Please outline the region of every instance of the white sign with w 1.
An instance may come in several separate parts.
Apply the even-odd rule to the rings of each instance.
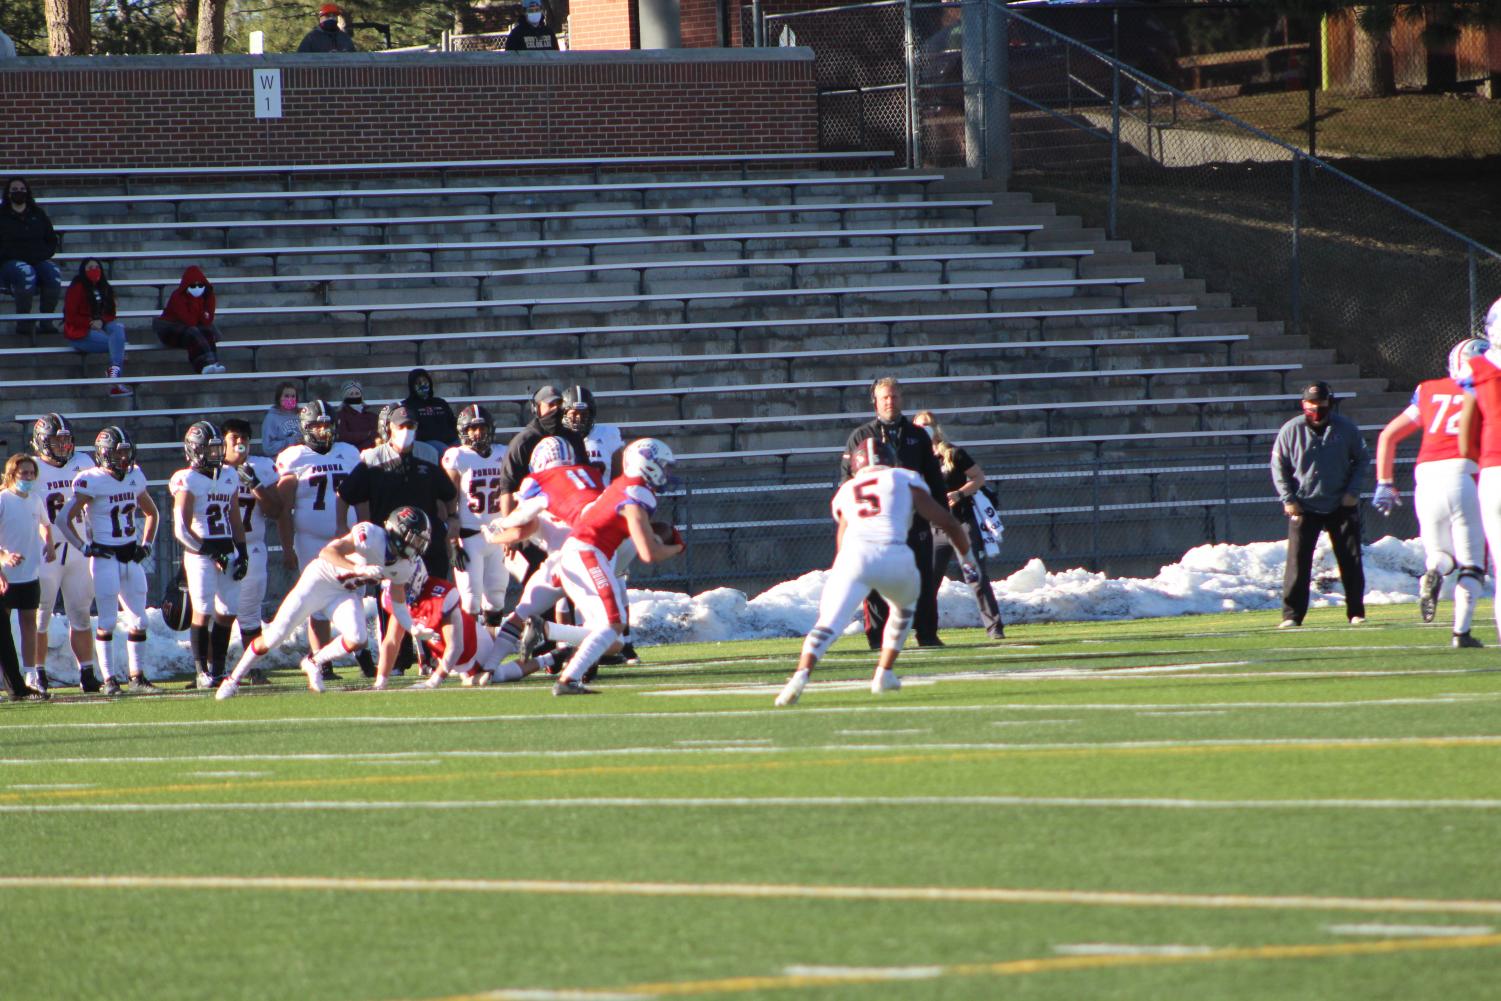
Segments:
[[[282,82],[280,69],[253,69],[255,118],[282,118]]]

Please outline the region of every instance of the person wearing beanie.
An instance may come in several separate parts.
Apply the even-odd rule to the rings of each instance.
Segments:
[[[202,374],[217,374],[226,371],[226,367],[218,362],[216,348],[221,334],[215,325],[216,301],[214,289],[198,265],[191,265],[185,271],[178,287],[171,295],[161,315],[153,320],[153,329],[164,347],[184,349],[195,372]]]
[[[515,25],[507,37],[505,47],[506,51],[556,51],[561,48],[555,31],[546,15],[542,0],[524,0],[523,9],[523,17]]]
[[[340,29],[339,19],[343,12],[336,4],[328,3],[320,7],[317,14],[317,26],[304,37],[298,48],[299,53],[354,52],[358,49],[351,35]]]
[[[362,451],[373,446],[377,437],[378,414],[370,410],[365,403],[361,383],[350,379],[343,384],[340,397],[341,402],[336,414],[336,434],[337,440],[351,444]]]

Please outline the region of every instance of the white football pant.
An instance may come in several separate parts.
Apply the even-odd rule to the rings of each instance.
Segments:
[[[239,595],[236,613],[242,636],[247,632],[261,629],[263,604],[268,584],[268,557],[265,543],[251,543],[247,548],[249,567],[245,578],[239,582]]]
[[[184,552],[183,557],[183,567],[193,610],[200,615],[206,613],[216,616],[230,616],[238,613],[241,582],[233,580],[231,569],[221,570],[209,556]]]
[[[141,674],[140,647],[144,643],[147,588],[144,570],[140,563],[119,561],[108,557],[93,557],[89,561],[97,609],[96,654],[104,678],[117,677],[115,670],[117,659],[113,649],[112,635],[117,621],[122,621],[127,631],[128,670],[131,675]]]
[[[1485,562],[1485,542],[1487,527],[1482,522],[1479,490],[1473,475],[1474,463],[1459,458],[1419,463],[1415,471],[1414,504],[1426,557],[1426,568],[1445,576],[1459,569],[1454,595],[1456,633],[1468,632],[1472,624],[1475,605],[1482,591]]]
[[[70,628],[76,631],[87,631],[90,627],[94,586],[88,563],[78,550],[65,542],[57,541],[57,557],[54,561],[41,563],[39,570],[40,598],[38,632],[46,634],[58,595],[62,594],[64,607]]]
[[[904,544],[887,545],[874,548],[852,542],[840,550],[825,582],[817,622],[805,640],[802,652],[820,659],[849,622],[857,605],[873,589],[890,605],[890,613],[883,633],[882,648],[901,651],[910,630],[914,609],[920,593],[920,577],[912,549]]]
[[[459,589],[462,607],[471,615],[482,618],[484,611],[499,611],[504,609],[507,589],[510,581],[510,574],[505,563],[503,547],[488,542],[481,532],[460,540],[468,561],[466,570],[455,570],[455,581]]]

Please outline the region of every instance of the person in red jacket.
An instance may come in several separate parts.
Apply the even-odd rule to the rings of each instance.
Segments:
[[[200,268],[193,264],[185,270],[178,288],[171,295],[161,315],[153,321],[153,328],[164,347],[185,349],[190,363],[196,372],[204,374],[224,373],[226,367],[218,362],[216,348],[220,333],[215,325],[216,301],[213,288]]]
[[[81,263],[78,273],[70,284],[65,295],[63,333],[73,348],[80,353],[109,353],[110,362],[106,378],[117,379],[123,375],[126,340],[126,332],[123,324],[117,320],[114,293],[105,275],[102,262],[96,258],[87,258]],[[130,387],[117,383],[110,386],[109,395],[113,397],[126,397],[134,394]]]

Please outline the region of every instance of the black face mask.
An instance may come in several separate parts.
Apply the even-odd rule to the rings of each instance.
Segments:
[[[23,191],[19,192],[13,191],[9,193],[9,201],[18,207],[26,204],[28,197],[27,193]]]
[[[540,416],[538,419],[540,425],[544,431],[551,435],[555,434],[562,429],[562,421],[564,413],[563,408],[559,407],[554,410],[545,416]]]
[[[415,387],[415,395],[421,399],[429,399],[432,395],[432,388],[431,384],[425,383],[418,383]]]
[[[320,22],[320,27],[324,30],[331,33],[338,31],[338,23],[337,19],[328,19]]]

